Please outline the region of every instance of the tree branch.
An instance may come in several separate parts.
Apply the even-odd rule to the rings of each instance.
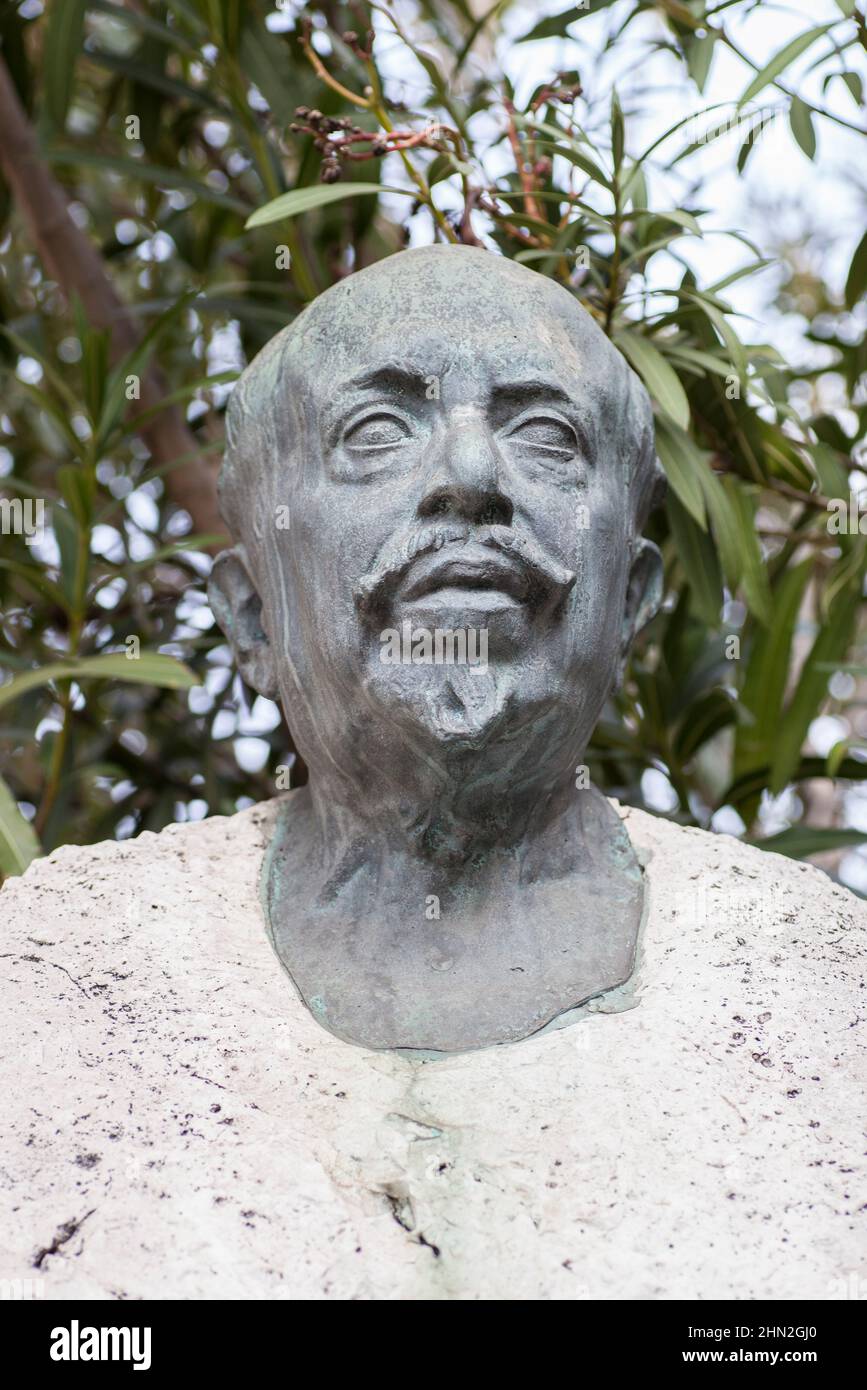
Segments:
[[[68,198],[41,155],[35,133],[20,102],[4,61],[0,58],[0,165],[28,225],[42,262],[68,301],[77,294],[92,325],[110,330],[113,357],[120,357],[134,348],[140,337],[135,321],[115,291],[98,251],[70,216]],[[188,463],[165,474],[165,485],[170,499],[190,514],[196,532],[222,534],[225,530],[216,505],[216,467],[204,458],[192,457]],[[157,467],[198,451],[198,442],[179,409],[172,405],[160,411],[138,430]],[[140,405],[143,412],[160,406],[168,392],[160,370],[151,367],[142,376]]]

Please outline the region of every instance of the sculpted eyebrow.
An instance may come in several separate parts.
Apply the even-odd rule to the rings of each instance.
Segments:
[[[375,391],[396,400],[423,402],[430,375],[420,369],[403,364],[389,362],[359,374],[340,384],[325,407],[321,417],[326,432],[332,439],[353,407],[365,393]]]
[[[520,410],[533,405],[555,404],[561,407],[576,430],[582,447],[591,462],[595,456],[594,432],[586,414],[567,391],[556,382],[542,379],[525,379],[518,381],[497,384],[491,390],[491,406],[500,423],[504,422],[508,412]]]
[[[492,400],[509,402],[519,400],[541,398],[554,399],[567,404],[572,399],[558,383],[541,379],[523,379],[512,382],[502,382],[495,385],[491,391]]]
[[[413,366],[400,363],[387,363],[351,378],[342,388],[344,392],[378,389],[398,394],[410,393],[423,395],[432,373]]]

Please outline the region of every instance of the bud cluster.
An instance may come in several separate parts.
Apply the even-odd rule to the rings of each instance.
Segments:
[[[299,106],[295,112],[295,119],[288,128],[294,133],[311,135],[315,147],[323,156],[320,175],[323,182],[332,183],[341,178],[343,160],[365,160],[382,157],[390,152],[421,146],[436,149],[444,148],[440,126],[428,125],[423,131],[397,130],[389,132],[365,130],[354,124],[346,117],[327,116],[318,109]]]

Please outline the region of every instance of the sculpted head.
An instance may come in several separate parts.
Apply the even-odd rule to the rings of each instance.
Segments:
[[[244,373],[230,401],[220,504],[236,545],[215,562],[211,599],[248,685],[279,701],[312,777],[340,801],[388,786],[397,802],[415,791],[458,783],[470,794],[495,803],[498,784],[517,790],[572,775],[636,633],[659,606],[660,556],[640,534],[659,485],[649,396],[621,355],[567,289],[517,264],[478,249],[440,246],[400,253],[335,284],[271,341]],[[438,630],[475,632],[480,662],[395,661],[391,634]]]

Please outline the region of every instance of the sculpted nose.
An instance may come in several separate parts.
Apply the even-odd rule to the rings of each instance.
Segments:
[[[476,524],[493,524],[510,525],[514,506],[501,489],[500,474],[501,456],[486,422],[479,412],[469,407],[453,410],[436,461],[426,482],[424,494],[418,508],[419,516],[426,519],[439,515],[447,515]]]

